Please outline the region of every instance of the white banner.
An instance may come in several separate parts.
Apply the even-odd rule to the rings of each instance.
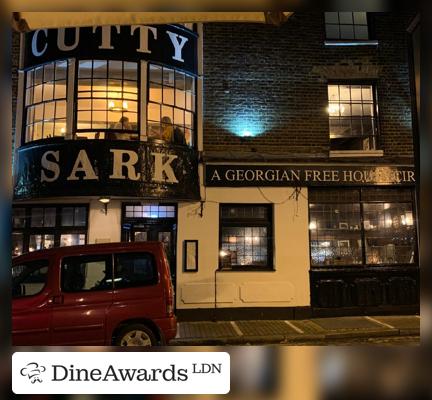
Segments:
[[[12,357],[12,389],[15,394],[227,394],[230,389],[230,355],[225,352],[15,352]]]

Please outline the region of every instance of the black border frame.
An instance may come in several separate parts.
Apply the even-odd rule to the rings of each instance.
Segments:
[[[198,272],[199,268],[199,241],[197,240],[184,240],[183,243],[183,272],[188,273],[194,272]],[[195,256],[196,264],[194,269],[188,269],[187,266],[187,247],[188,243],[195,243],[196,245],[195,252]]]

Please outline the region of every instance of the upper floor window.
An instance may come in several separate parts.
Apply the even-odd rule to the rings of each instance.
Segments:
[[[377,122],[374,87],[372,85],[328,84],[328,97],[329,103],[328,108],[329,118],[330,146],[331,150],[376,150]]]
[[[77,135],[80,136],[79,131],[92,131],[93,135],[84,134],[89,138],[130,139],[130,133],[134,133],[135,138],[137,138],[138,128],[138,64],[134,62],[95,60],[80,60],[78,64],[77,119]]]
[[[367,12],[325,12],[326,38],[332,40],[369,40],[369,33],[367,16]]]
[[[194,126],[195,106],[195,80],[193,76],[174,69],[153,64],[149,64],[149,71],[148,109],[147,118],[148,123],[147,130],[148,136],[170,142],[192,146],[194,145],[194,134],[195,130]]]
[[[68,61],[56,61],[31,69],[26,72],[25,107],[25,128],[26,142],[57,136],[64,136],[66,132],[66,102]]]
[[[135,62],[111,60],[77,60],[75,61],[55,61],[26,71],[25,87],[24,142],[51,138],[55,136],[65,136],[68,128],[68,138],[122,140],[139,140],[144,137],[192,147],[196,146],[196,80],[195,76],[176,69],[150,63],[148,65],[147,83],[140,80],[141,63]],[[144,109],[140,105],[140,101],[146,102]],[[146,115],[140,115],[141,109],[145,110]],[[67,104],[68,100],[73,101],[73,106]],[[140,90],[147,90],[147,94],[143,94]],[[147,121],[141,125],[140,120]],[[69,91],[71,98],[66,97]]]

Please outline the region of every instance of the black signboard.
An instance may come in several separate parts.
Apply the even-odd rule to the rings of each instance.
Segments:
[[[18,150],[18,168],[14,190],[14,196],[17,200],[49,197],[92,196],[116,196],[155,199],[186,200],[199,200],[198,164],[196,151],[185,146],[127,141],[81,140],[66,140],[62,139],[56,142],[25,145]]]
[[[167,64],[197,74],[197,35],[193,32],[178,26],[170,25],[157,25],[153,26],[141,25],[133,25],[129,26],[108,26],[49,29],[43,29],[26,33],[25,38],[22,68],[24,69],[50,61],[70,58],[85,59],[99,59],[133,61],[148,60]]]
[[[415,185],[414,167],[390,166],[360,166],[338,165],[296,165],[291,165],[205,165],[205,178],[206,186],[221,187],[235,187],[268,186],[276,187],[291,186],[338,186],[349,185],[353,186],[372,185]]]

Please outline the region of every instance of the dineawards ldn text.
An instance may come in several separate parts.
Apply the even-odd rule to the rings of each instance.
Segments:
[[[81,368],[77,368],[72,365],[69,368],[62,365],[52,365],[53,371],[52,382],[67,381],[75,381],[79,382],[96,381],[114,382],[127,381],[131,382],[136,381],[140,382],[145,381],[167,382],[172,381],[188,381],[188,370],[185,368],[176,368],[175,364],[170,364],[167,368],[163,369],[127,368],[117,368],[111,365],[103,369],[97,368],[93,369]]]

